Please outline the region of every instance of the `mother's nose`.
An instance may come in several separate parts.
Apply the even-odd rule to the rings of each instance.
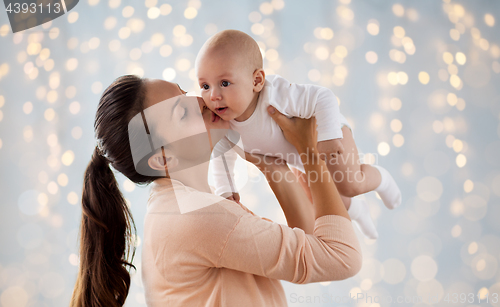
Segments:
[[[198,96],[196,97],[199,105],[200,111],[203,113],[204,108],[207,107],[207,106],[204,101],[202,97],[198,97]]]

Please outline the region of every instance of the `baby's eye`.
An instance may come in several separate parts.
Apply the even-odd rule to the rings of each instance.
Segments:
[[[203,84],[202,87],[202,89],[207,90],[209,89],[209,86],[207,84]]]
[[[230,82],[226,81],[222,81],[221,84],[223,87],[228,87],[226,86],[230,85]]]

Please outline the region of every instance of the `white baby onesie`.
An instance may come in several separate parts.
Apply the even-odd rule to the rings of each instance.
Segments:
[[[308,84],[297,84],[291,83],[279,75],[271,75],[266,77],[265,84],[260,94],[255,111],[247,120],[241,122],[230,120],[230,128],[238,133],[231,132],[215,146],[212,155],[212,167],[216,194],[220,195],[230,192],[236,192],[234,186],[234,166],[237,155],[228,139],[235,144],[239,144],[243,151],[282,158],[290,165],[304,172],[304,168],[299,155],[294,146],[286,140],[279,126],[268,114],[267,107],[271,105],[288,117],[310,118],[315,115],[318,126],[318,141],[343,138],[341,127],[348,124],[344,116],[340,113],[337,99],[331,90],[320,86]],[[221,158],[223,153],[225,161]]]

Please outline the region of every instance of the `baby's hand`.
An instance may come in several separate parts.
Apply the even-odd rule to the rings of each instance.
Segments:
[[[318,142],[318,150],[320,153],[322,158],[326,156],[334,156],[338,154],[340,155],[344,152],[344,148],[342,143],[340,139],[332,139],[334,140],[330,140],[322,141]]]

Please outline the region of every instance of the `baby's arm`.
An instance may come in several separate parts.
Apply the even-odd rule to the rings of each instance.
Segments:
[[[340,116],[340,112],[337,99],[331,90],[320,87],[320,92],[316,104],[315,116],[316,116],[318,124],[318,149],[322,157],[328,157],[332,155],[342,154],[345,151],[341,140],[343,136],[341,128]]]
[[[317,93],[316,99],[311,101],[309,104],[314,108],[313,113],[317,120],[318,128],[318,142],[329,140],[336,140],[340,141],[343,137],[341,128],[340,111],[337,98],[332,91],[324,87],[316,86],[313,85]]]
[[[292,116],[304,118],[309,118],[315,115],[318,126],[318,150],[324,154],[341,154],[343,151],[343,146],[340,140],[343,136],[341,128],[340,113],[337,99],[331,90],[324,87],[308,84],[294,84],[279,76],[273,76],[272,81],[274,90],[270,103],[274,106],[282,113],[290,117]]]
[[[239,195],[236,191],[234,177],[234,168],[237,157],[237,153],[232,148],[231,142],[226,137],[216,144],[213,150],[211,161],[213,169],[213,173],[215,184],[215,194],[219,195],[225,198],[238,202],[240,201]]]

